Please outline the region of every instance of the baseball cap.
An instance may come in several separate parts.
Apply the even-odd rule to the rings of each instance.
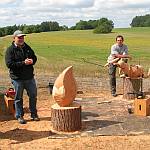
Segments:
[[[26,36],[27,35],[23,34],[23,32],[19,30],[16,30],[13,34],[14,37]]]

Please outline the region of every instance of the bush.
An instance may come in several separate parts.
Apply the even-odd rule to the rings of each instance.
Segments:
[[[103,18],[99,20],[99,24],[98,25],[93,31],[93,32],[98,34],[103,33],[110,33],[112,30],[114,26],[113,22],[112,21],[107,19],[108,18]]]
[[[110,33],[112,29],[107,25],[99,25],[99,26],[95,28],[93,32],[98,34],[101,33]]]

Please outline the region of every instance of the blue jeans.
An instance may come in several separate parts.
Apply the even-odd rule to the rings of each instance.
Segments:
[[[31,114],[32,119],[33,117],[37,116],[36,101],[37,103],[37,90],[36,83],[34,78],[33,78],[29,80],[12,80],[12,83],[15,89],[16,94],[15,97],[14,101],[15,103],[16,118],[18,118],[24,116],[23,105],[23,94],[24,88],[27,92],[27,94],[29,98],[29,107]]]

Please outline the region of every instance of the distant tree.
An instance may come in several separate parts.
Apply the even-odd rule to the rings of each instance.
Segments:
[[[49,25],[49,31],[59,31],[59,24],[56,22],[51,22],[50,20]]]
[[[40,30],[43,32],[45,32],[49,31],[49,23],[47,22],[42,22],[40,26]]]
[[[1,29],[0,30],[0,37],[4,36],[3,35],[3,33]]]
[[[144,19],[140,16],[135,16],[137,17],[133,18],[131,25],[130,23],[131,27],[143,27],[144,25]]]
[[[96,20],[92,20],[86,21],[80,20],[80,21],[76,23],[75,29],[78,30],[84,30],[93,29],[97,27],[98,25],[98,21]],[[72,29],[74,29],[73,27]]]
[[[98,26],[92,31],[95,33],[110,33],[114,27],[114,25],[113,21],[109,20],[106,18],[101,18],[98,23]]]
[[[92,20],[86,21],[80,20],[80,21],[76,23],[76,25],[71,27],[70,30],[84,30],[93,29],[98,28],[99,25],[104,24],[104,22],[107,22],[105,24],[110,24],[108,25],[112,26],[113,29],[114,25],[112,21],[107,19],[108,18],[102,18],[98,20]],[[99,29],[95,30],[97,31]]]
[[[68,30],[68,27],[65,25],[61,26],[59,28],[60,31],[64,31]]]
[[[13,26],[6,26],[8,27],[4,27],[5,36],[6,35],[12,35],[14,31],[13,28]]]
[[[90,20],[87,22],[88,26],[89,29],[93,29],[97,27],[98,25],[99,20]]]
[[[77,24],[76,22],[76,26],[75,29],[78,30],[86,30],[87,28],[87,21],[80,20]]]
[[[42,22],[41,24],[33,25],[25,25],[27,24],[20,25],[16,26],[18,25],[3,27],[4,28],[0,28],[0,36],[11,35],[15,32],[13,31],[20,30],[27,34],[32,33],[46,32],[51,31],[59,31],[60,29],[65,30],[66,30],[69,28],[66,26],[65,25],[60,28],[59,23],[50,21],[45,21],[47,22]]]
[[[11,29],[11,34],[13,34],[17,29],[18,31],[18,26],[16,24],[10,27]]]
[[[73,26],[68,29],[72,30],[75,30],[76,28],[76,26]]]
[[[23,30],[23,33],[28,34],[33,33],[33,31],[34,27],[31,25],[27,25],[29,26],[25,26]]]
[[[41,32],[40,29],[40,25],[35,25],[32,27],[33,29],[32,33],[40,33]]]
[[[144,22],[145,27],[150,27],[150,18],[148,18],[145,22],[145,24]]]
[[[23,31],[25,26],[28,26],[25,24],[21,25],[19,25],[18,28],[19,30]]]
[[[0,28],[0,37],[5,36],[4,28]]]
[[[133,18],[131,24],[130,23],[131,27],[150,27],[150,14],[148,14],[144,16],[137,16]]]
[[[51,31],[58,31],[59,29],[59,24],[56,22],[48,21],[50,22],[46,21],[48,22],[42,22],[41,24],[40,31],[44,32]]]

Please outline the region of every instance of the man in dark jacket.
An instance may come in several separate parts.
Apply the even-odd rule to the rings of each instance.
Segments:
[[[19,123],[23,124],[27,123],[26,122],[23,117],[24,116],[23,105],[23,94],[24,88],[27,92],[28,97],[29,95],[29,106],[32,120],[36,121],[40,121],[39,120],[37,113],[36,105],[37,99],[37,90],[36,83],[34,77],[34,73],[33,75],[34,70],[33,65],[36,63],[37,59],[37,58],[34,52],[29,45],[27,45],[24,41],[24,36],[26,36],[26,35],[22,33],[23,32],[18,30],[14,32],[13,37],[13,41],[10,47],[8,47],[6,52],[5,59],[6,64],[9,69],[9,70],[11,81],[15,89],[15,93],[16,91],[14,102],[15,100],[15,105],[16,117]]]

